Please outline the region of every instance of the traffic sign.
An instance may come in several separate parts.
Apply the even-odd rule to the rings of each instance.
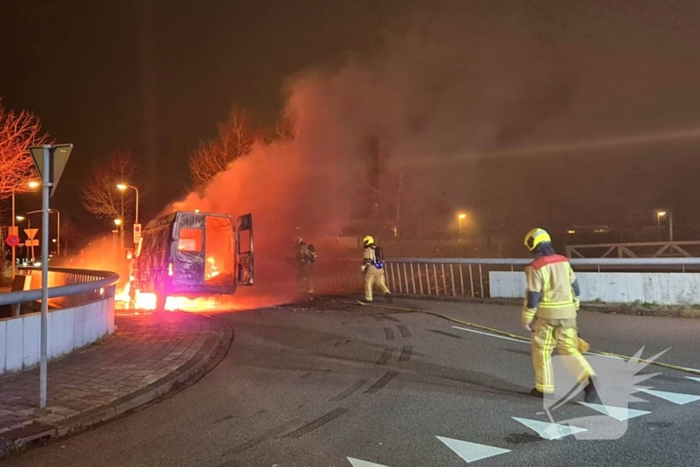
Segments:
[[[24,231],[27,236],[30,240],[34,238],[38,232],[38,229],[24,229]]]
[[[133,239],[134,243],[138,243],[140,239],[141,235],[142,228],[141,224],[134,224],[133,229]]]
[[[50,186],[50,196],[52,196],[57,186],[73,147],[73,144],[62,144],[60,145],[50,145],[30,147],[30,152],[34,160],[36,170],[41,176],[43,180],[48,178]],[[44,177],[44,158],[48,148],[50,173],[48,177]]]
[[[36,239],[25,240],[25,246],[30,247],[39,246],[39,241],[40,240]]]
[[[11,226],[10,228],[9,226],[9,231],[8,235],[14,235],[18,236],[19,234],[18,227],[16,226]]]
[[[20,243],[20,239],[19,236],[10,234],[7,238],[6,242],[8,246],[12,247],[16,247]]]

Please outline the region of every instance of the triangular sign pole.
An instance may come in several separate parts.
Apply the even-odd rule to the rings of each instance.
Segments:
[[[41,269],[42,273],[41,296],[40,335],[39,396],[39,405],[42,410],[47,404],[48,376],[47,372],[48,336],[48,273],[49,249],[48,251],[50,198],[53,194],[73,147],[72,143],[59,145],[45,145],[37,147],[30,147],[29,149],[35,164],[37,172],[41,175],[42,183],[42,209],[41,250]]]
[[[72,150],[73,144],[60,144],[58,145],[49,145],[34,147],[30,147],[30,152],[34,161],[36,170],[43,180],[48,178],[50,185],[50,196],[52,197],[60,179]],[[45,149],[48,149],[49,157],[49,176],[44,178],[44,161]]]

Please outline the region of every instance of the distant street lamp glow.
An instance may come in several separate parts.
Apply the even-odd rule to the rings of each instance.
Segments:
[[[28,185],[30,189],[35,189],[41,186],[41,183],[37,181],[30,181],[29,180]]]
[[[665,216],[667,212],[663,211],[657,211],[657,223],[658,237],[658,241],[661,242],[661,230],[660,221],[661,217]]]
[[[23,216],[16,216],[16,220],[22,222],[20,221],[24,221],[26,218]]]
[[[114,222],[116,226],[120,226],[122,224],[122,220],[120,219],[114,219]]]
[[[463,256],[463,252],[462,233],[462,221],[468,216],[464,213],[459,213],[457,217],[458,217],[459,233],[459,238],[460,256]]]
[[[135,186],[124,183],[120,183],[115,186],[122,192],[128,189],[132,189],[136,192],[135,207],[135,212],[134,225],[139,224],[139,190]],[[135,244],[138,242],[134,242]],[[134,236],[135,241],[136,239]],[[123,211],[122,214],[123,216]]]

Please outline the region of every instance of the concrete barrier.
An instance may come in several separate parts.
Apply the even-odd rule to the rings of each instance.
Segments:
[[[636,302],[666,305],[683,305],[700,304],[700,273],[638,273],[634,272],[614,273],[577,273],[581,291],[581,300],[586,301],[600,301],[608,303],[632,303]],[[489,271],[489,289],[491,298],[523,298],[526,287],[524,272],[498,271]]]
[[[106,298],[78,306],[49,311],[48,317],[47,358],[55,358],[96,341],[104,336],[114,332],[114,297]],[[39,364],[40,352],[40,313],[33,313],[17,317],[0,319],[0,374],[21,370]]]

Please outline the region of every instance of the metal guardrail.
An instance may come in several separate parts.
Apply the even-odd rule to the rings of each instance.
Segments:
[[[575,257],[584,258],[588,257],[583,254],[587,251],[593,254],[601,251],[600,258],[612,258],[616,256],[619,258],[638,258],[651,257],[656,258],[664,255],[668,257],[674,256],[688,257],[686,258],[696,257],[700,246],[700,241],[668,241],[666,242],[642,242],[570,245],[566,247],[567,256],[573,258]]]
[[[521,271],[532,262],[532,258],[396,258],[386,262],[386,280],[393,293],[413,295],[485,298],[489,296],[489,271]],[[620,269],[643,270],[665,268],[672,268],[684,273],[689,269],[700,272],[700,257],[685,258],[580,258],[570,259],[572,266],[582,269],[593,269],[600,273],[602,268],[619,271]],[[360,292],[364,286],[359,266],[362,260],[356,260],[343,260],[328,264],[317,275],[323,289],[332,292]]]
[[[62,268],[49,268],[49,299],[64,298],[59,306],[74,306],[85,303],[114,296],[116,285],[119,280],[119,275],[113,272]],[[10,292],[0,294],[0,305],[6,305],[30,302],[41,300],[41,288]],[[22,268],[19,272],[32,276],[37,272],[41,281],[41,270],[36,268]],[[51,287],[52,283],[57,285]]]

